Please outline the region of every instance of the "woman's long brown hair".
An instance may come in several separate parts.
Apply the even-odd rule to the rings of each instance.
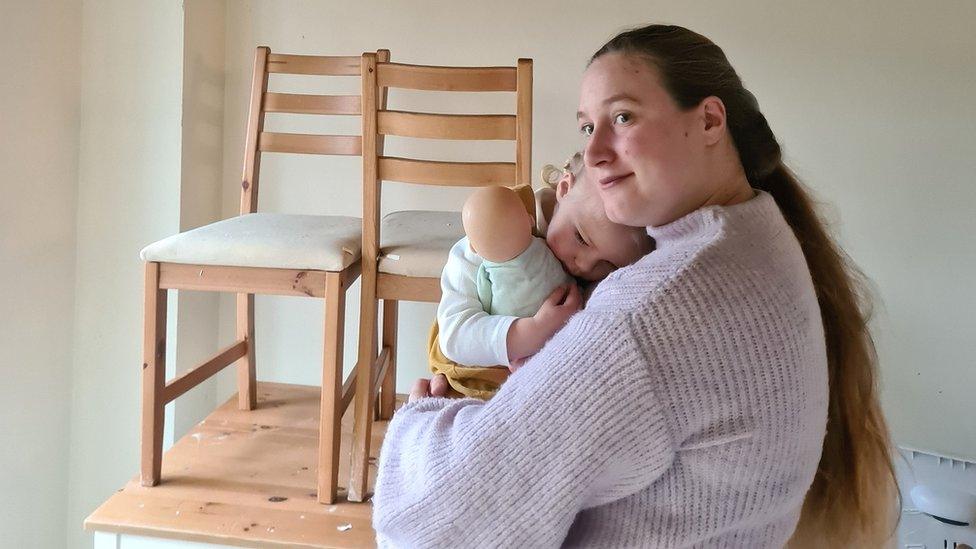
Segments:
[[[651,25],[621,33],[604,45],[591,59],[617,52],[642,58],[657,70],[663,86],[682,109],[695,108],[705,97],[714,96],[724,101],[728,126],[750,185],[770,193],[797,237],[811,273],[819,303],[825,333],[829,379],[829,397],[827,429],[818,469],[804,502],[799,523],[790,543],[790,547],[882,547],[892,537],[898,490],[893,471],[891,441],[878,399],[876,350],[868,327],[870,305],[864,276],[829,235],[806,188],[783,163],[781,149],[754,97],[744,86],[721,49],[705,37],[679,26]]]

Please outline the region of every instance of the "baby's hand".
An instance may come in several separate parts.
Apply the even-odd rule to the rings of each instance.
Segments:
[[[528,359],[528,357],[524,357],[526,358],[522,358],[515,360],[511,361],[510,365],[508,367],[510,373],[513,373],[522,367]]]
[[[571,316],[581,308],[582,304],[579,287],[574,283],[568,283],[555,289],[545,301],[533,317],[520,318],[511,324],[506,340],[509,362],[514,365],[509,369],[514,372],[523,363],[524,359],[538,352],[549,338],[553,336],[565,323]]]
[[[537,327],[543,337],[543,341],[547,340],[555,334],[568,320],[574,314],[581,309],[582,302],[580,290],[576,283],[572,282],[558,286],[548,297],[533,317]]]

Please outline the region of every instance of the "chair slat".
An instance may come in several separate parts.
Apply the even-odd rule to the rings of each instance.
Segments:
[[[377,298],[385,300],[394,300],[438,303],[441,299],[442,291],[439,278],[432,278],[412,277],[379,272],[377,283]]]
[[[493,185],[514,185],[516,178],[515,162],[447,162],[419,160],[391,157],[379,157],[378,162],[378,179],[384,180],[433,185],[467,187]]]
[[[376,68],[377,72],[377,86],[434,91],[516,91],[517,82],[516,69],[512,67],[446,67],[413,65],[393,63],[378,63]]]
[[[362,141],[361,136],[326,135],[292,134],[286,133],[262,132],[259,139],[259,149],[264,152],[294,153],[332,155],[362,155]]]
[[[264,108],[266,112],[305,114],[338,115],[362,115],[361,97],[356,95],[317,95],[274,93],[267,93],[265,97]]]
[[[514,140],[516,136],[516,117],[512,115],[460,115],[421,113],[397,111],[381,111],[377,113],[378,133],[385,135],[392,135],[406,137],[467,140]]]
[[[163,401],[169,403],[211,377],[239,359],[247,353],[248,341],[238,341],[224,349],[217,355],[181,375],[167,384],[163,390]]]
[[[267,73],[276,73],[331,76],[360,76],[361,61],[359,57],[339,56],[311,56],[303,55],[269,54],[267,64]]]

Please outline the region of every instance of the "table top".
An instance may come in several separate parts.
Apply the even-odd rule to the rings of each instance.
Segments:
[[[252,411],[238,411],[236,394],[190,431],[163,455],[161,484],[150,488],[141,486],[137,475],[86,518],[85,529],[251,547],[374,547],[375,535],[371,525],[371,504],[347,502],[344,485],[347,481],[353,405],[344,414],[339,499],[333,506],[316,503],[316,487],[319,397],[319,387],[271,383],[258,383],[258,408]],[[370,490],[375,477],[375,460],[388,422],[373,423],[370,468]]]

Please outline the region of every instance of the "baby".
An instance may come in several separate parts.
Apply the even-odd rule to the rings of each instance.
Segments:
[[[608,221],[596,188],[584,178],[581,155],[577,152],[560,171],[548,165],[542,175],[548,185],[535,193],[535,233],[544,238],[531,236],[531,218],[509,189],[484,189],[473,194],[462,215],[467,236],[454,244],[441,277],[442,296],[428,342],[430,368],[435,374],[430,387],[432,396],[458,395],[489,399],[513,369],[539,349],[580,307],[582,297],[574,279],[591,286],[618,268],[630,264],[651,251],[653,244],[643,228],[626,227]],[[531,193],[524,202],[533,202]]]

